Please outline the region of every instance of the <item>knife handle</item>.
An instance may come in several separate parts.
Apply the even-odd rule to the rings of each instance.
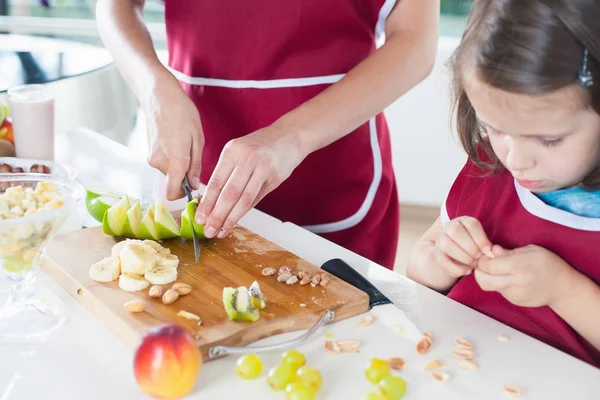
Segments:
[[[361,274],[341,259],[333,259],[324,263],[321,268],[359,289],[365,292],[369,297],[370,308],[380,305],[391,304],[392,302]]]

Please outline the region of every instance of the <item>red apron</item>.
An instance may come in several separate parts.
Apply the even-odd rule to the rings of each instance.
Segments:
[[[200,112],[206,143],[203,151],[201,181],[205,183],[210,179],[225,143],[269,125],[280,117],[315,96],[335,82],[375,50],[375,37],[383,31],[385,21],[396,0],[165,0],[165,8],[170,68]],[[394,263],[399,231],[399,204],[392,164],[390,137],[384,117],[381,113],[350,134],[330,145],[309,155],[287,180],[261,201],[257,208],[283,221],[289,221],[299,225],[391,269]]]

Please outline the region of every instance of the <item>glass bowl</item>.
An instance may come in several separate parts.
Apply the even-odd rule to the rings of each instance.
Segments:
[[[0,340],[26,340],[42,338],[62,326],[66,319],[65,312],[59,307],[37,299],[30,287],[34,283],[40,257],[49,242],[67,219],[80,204],[85,196],[85,190],[81,185],[74,181],[45,174],[0,174],[0,272],[7,278],[10,288],[10,294],[7,302],[0,310]]]

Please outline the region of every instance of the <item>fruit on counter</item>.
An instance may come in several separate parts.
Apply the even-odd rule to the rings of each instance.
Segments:
[[[127,212],[130,207],[130,201],[127,195],[125,197],[118,201],[115,205],[111,207],[105,212],[102,223],[103,231],[108,234],[114,236],[122,236],[124,228],[125,220]]]
[[[133,292],[146,289],[152,284],[167,284],[173,282],[177,279],[177,267],[179,262],[176,256],[156,242],[131,239],[125,239],[112,247],[110,256],[103,259],[91,266],[89,270],[89,275],[92,280],[99,282],[110,282],[118,279],[120,288],[126,291]]]
[[[160,240],[157,229],[155,219],[155,205],[151,204],[147,210],[144,216],[141,221],[140,228],[140,234],[139,238],[149,240]]]
[[[248,289],[248,291],[251,297],[251,303],[254,308],[260,309],[264,309],[266,306],[266,302],[261,290],[257,281],[254,281]]]
[[[180,236],[180,229],[178,225],[176,220],[163,203],[156,203],[155,211],[154,220],[156,224],[157,234],[160,239],[168,239],[178,237]]]
[[[192,336],[182,327],[168,323],[151,330],[145,335],[135,353],[134,362],[134,375],[139,386],[147,394],[156,398],[171,399],[178,398],[188,395],[193,389],[202,367],[202,356]]]
[[[126,214],[123,231],[123,236],[126,237],[135,238],[140,237],[141,224],[142,216],[142,209],[139,200],[136,200],[127,212]]]
[[[322,384],[322,377],[319,371],[316,369],[306,365],[300,367],[296,372],[297,381],[310,385],[317,391],[319,390]]]
[[[144,274],[144,278],[149,282],[154,285],[160,285],[172,283],[176,280],[178,275],[176,267],[163,266],[158,265],[149,270]]]
[[[252,306],[252,301],[247,287],[241,286],[237,288],[227,287],[224,288],[222,297],[225,310],[231,320],[235,321],[254,322],[258,321],[260,318],[260,310]]]
[[[292,382],[286,386],[286,400],[313,400],[316,395],[316,390],[311,386],[302,382]]]
[[[306,364],[306,360],[305,355],[295,349],[291,349],[283,353],[280,363],[289,365],[294,371],[294,374],[301,367]]]
[[[9,117],[9,111],[8,107],[4,104],[0,104],[0,139],[5,140],[9,142],[14,146],[14,132],[11,119]]]
[[[290,383],[295,379],[295,375],[293,369],[289,365],[283,364],[279,364],[269,370],[267,378],[267,382],[270,387],[275,390],[279,391],[283,391],[287,386]]]
[[[148,271],[154,268],[158,257],[156,251],[151,247],[142,243],[130,242],[126,242],[119,254],[120,259],[122,264],[121,269],[124,272],[128,272],[139,275],[143,275]]]
[[[374,384],[378,384],[379,381],[390,374],[390,369],[388,364],[385,360],[377,358],[372,358],[367,364],[364,372],[366,377],[368,381]]]
[[[119,286],[122,290],[130,292],[135,292],[143,290],[149,287],[150,283],[142,276],[133,273],[127,272],[123,272],[119,277]]]
[[[204,232],[204,225],[198,225],[195,221],[195,215],[199,202],[198,198],[195,198],[189,202],[186,207],[182,212],[181,217],[181,229],[180,236],[188,239],[192,239],[192,231],[191,227],[193,223],[195,233],[199,239],[205,239]]]
[[[257,355],[253,354],[248,354],[241,357],[237,360],[235,370],[238,376],[240,376],[242,379],[249,380],[255,379],[260,376],[263,367],[261,359]]]
[[[96,220],[101,223],[103,223],[104,215],[108,209],[118,203],[121,199],[125,197],[125,194],[107,189],[101,186],[89,186],[86,191],[86,199],[85,201],[86,207],[90,215]]]
[[[93,280],[100,282],[111,282],[119,278],[121,271],[120,265],[121,263],[119,257],[113,256],[104,259],[92,265],[90,269],[89,273]]]
[[[382,394],[384,394],[386,399],[391,400],[398,400],[402,399],[405,394],[407,385],[405,380],[399,376],[388,375],[380,380],[378,384],[379,389]]]

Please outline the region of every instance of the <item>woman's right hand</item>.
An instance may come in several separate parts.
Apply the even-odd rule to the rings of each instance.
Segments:
[[[173,80],[162,84],[155,90],[151,98],[144,107],[149,145],[148,164],[166,174],[166,199],[171,200],[176,200],[185,196],[180,186],[186,173],[193,190],[198,190],[201,167],[202,152],[204,145],[204,137],[199,113],[195,105],[183,90],[177,81]]]
[[[437,267],[443,269],[451,278],[458,278],[470,274],[482,255],[491,255],[491,250],[492,246],[481,224],[477,219],[466,216],[453,219],[444,226],[442,231],[438,236],[434,248],[434,262]]]

